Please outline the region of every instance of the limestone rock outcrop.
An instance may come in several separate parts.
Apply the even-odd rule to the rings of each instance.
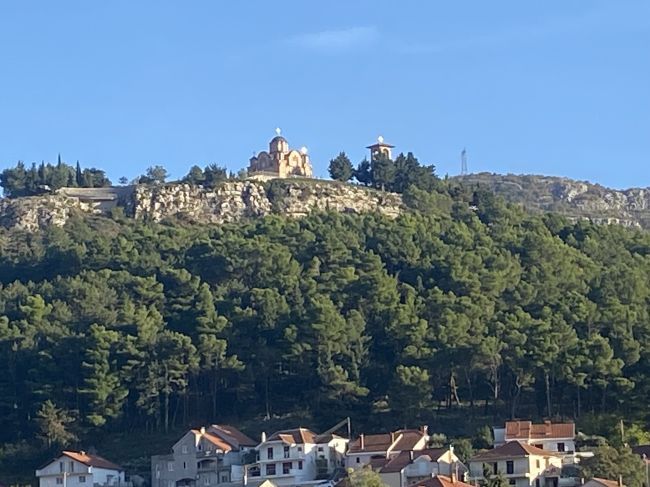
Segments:
[[[353,213],[376,212],[391,217],[397,217],[403,210],[401,195],[378,191],[358,186],[325,181],[297,180],[276,180],[266,183],[255,181],[227,181],[213,189],[185,184],[143,185],[134,187],[119,198],[108,197],[105,190],[87,190],[83,192],[61,191],[56,194],[36,197],[0,200],[0,226],[34,231],[51,225],[63,226],[73,214],[100,214],[112,211],[115,206],[123,208],[126,215],[139,219],[158,222],[170,218],[175,218],[197,223],[218,224],[273,214],[280,214],[292,217],[302,217],[314,211],[333,211]]]

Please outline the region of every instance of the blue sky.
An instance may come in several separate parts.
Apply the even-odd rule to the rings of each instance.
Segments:
[[[69,162],[104,168],[114,180],[121,176],[134,177],[153,164],[163,164],[173,176],[182,176],[192,164],[220,163],[234,170],[244,167],[254,151],[264,150],[278,125],[293,147],[308,146],[317,176],[326,176],[328,160],[344,149],[356,163],[365,156],[365,147],[381,134],[399,150],[412,151],[424,162],[436,164],[439,174],[458,174],[461,150],[466,146],[470,171],[562,175],[615,187],[650,186],[650,2],[644,0],[447,1],[311,0],[276,1],[56,0],[1,0],[0,5],[0,169],[21,161],[55,161],[59,152]]]

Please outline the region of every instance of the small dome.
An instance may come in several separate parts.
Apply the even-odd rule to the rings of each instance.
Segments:
[[[270,151],[271,153],[282,152],[288,152],[288,148],[289,146],[287,141],[283,136],[278,135],[272,139],[269,145]]]

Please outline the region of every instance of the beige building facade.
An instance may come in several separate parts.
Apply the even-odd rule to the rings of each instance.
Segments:
[[[311,163],[305,147],[299,150],[291,149],[286,139],[279,134],[270,141],[268,151],[262,151],[250,159],[248,169],[248,174],[250,178],[265,180],[265,179],[299,177],[312,178],[313,174]]]

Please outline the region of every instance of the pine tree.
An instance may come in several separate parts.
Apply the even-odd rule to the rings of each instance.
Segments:
[[[78,160],[77,160],[76,164],[75,177],[76,186],[79,187],[83,187],[84,185],[84,179],[80,164]]]
[[[338,156],[330,161],[329,168],[330,177],[333,179],[345,182],[351,179],[354,174],[354,169],[352,164],[350,160],[344,152],[340,152]]]

